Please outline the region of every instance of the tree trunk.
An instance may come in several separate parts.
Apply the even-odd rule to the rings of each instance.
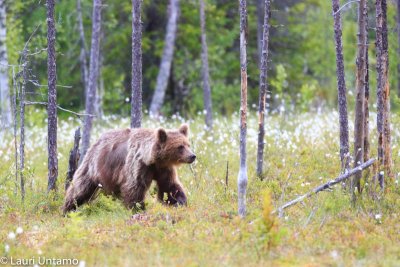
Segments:
[[[336,50],[336,71],[337,75],[338,97],[339,125],[340,123],[340,154],[342,165],[342,169],[344,173],[349,169],[349,139],[348,120],[347,107],[346,86],[345,82],[342,45],[342,36],[341,15],[339,10],[340,4],[340,0],[332,0],[332,6],[334,21],[335,48]]]
[[[364,157],[363,159],[365,163],[369,158],[370,156],[369,129],[369,94],[370,96],[369,88],[369,66],[368,45],[368,24],[366,25],[367,29],[367,38],[366,43],[367,41],[366,50],[366,63],[365,82],[364,80],[365,86],[364,109],[364,140],[363,144],[364,148]],[[368,19],[366,18],[367,23],[368,23]]]
[[[366,0],[360,0],[358,7],[358,46],[356,62],[357,69],[356,72],[356,92],[355,113],[354,136],[354,166],[355,168],[363,162],[364,154],[364,115],[365,111],[364,109],[365,89],[366,67],[366,50],[367,46],[366,29],[366,21],[367,9]],[[354,197],[355,186],[359,192],[361,192],[360,183],[361,175],[361,171],[356,173],[351,181],[351,191]]]
[[[163,53],[161,60],[159,71],[157,78],[156,86],[154,94],[151,102],[150,109],[150,114],[154,116],[158,116],[163,103],[170,73],[171,65],[173,57],[173,54],[175,43],[179,13],[179,0],[170,0],[168,11],[168,21],[166,29],[166,34]]]
[[[55,50],[56,32],[54,16],[55,0],[46,0],[47,12],[47,23],[48,29],[47,34],[48,70],[48,104],[47,108],[48,112],[48,191],[56,189],[56,182],[58,174],[57,141],[57,98],[56,83],[57,79],[56,72],[56,55]]]
[[[264,33],[263,23],[265,19],[265,13],[263,0],[256,0],[257,18],[257,42],[258,56],[259,61],[258,63],[260,67],[261,65],[262,53],[263,31]]]
[[[384,171],[379,172],[379,183],[382,189],[384,186],[384,174],[391,178],[391,147],[390,149],[391,138],[389,118],[390,114],[390,91],[388,77],[388,41],[387,37],[388,32],[387,27],[387,5],[386,0],[376,0],[376,38],[377,60],[377,119],[378,141],[378,160],[380,165],[380,171],[384,167]]]
[[[85,113],[92,115],[94,112],[94,102],[96,98],[96,90],[98,75],[98,65],[100,41],[101,23],[101,10],[102,0],[93,0],[92,30],[90,57],[89,77],[87,94],[86,96]],[[92,129],[93,117],[91,116],[85,116],[83,132],[82,141],[82,154],[81,160],[83,159],[89,147],[90,143],[91,127]]]
[[[21,56],[22,68],[22,83],[20,89],[19,98],[20,96],[20,130],[20,164],[19,168],[21,196],[23,202],[24,201],[25,193],[24,167],[24,163],[25,153],[24,149],[25,145],[25,123],[24,125],[25,119],[25,97],[26,81],[28,80],[27,59],[27,51],[24,47],[24,49]]]
[[[89,77],[88,76],[87,53],[85,41],[85,36],[84,31],[83,20],[82,15],[81,0],[77,0],[77,18],[79,34],[79,41],[81,49],[79,58],[81,67],[81,75],[82,83],[84,87],[84,97],[87,94],[88,82]]]
[[[238,177],[238,210],[239,216],[244,217],[246,214],[246,193],[248,180],[247,173],[247,155],[246,146],[247,124],[247,53],[246,49],[247,43],[247,7],[246,0],[239,0],[240,26],[240,54],[241,76],[241,95],[240,118],[240,167]]]
[[[202,67],[203,89],[204,109],[206,112],[205,117],[205,121],[207,128],[212,129],[213,125],[212,113],[212,109],[211,90],[209,80],[210,80],[209,75],[208,54],[208,50],[206,38],[206,28],[205,7],[204,0],[200,0],[200,15],[201,37],[201,43],[202,49],[201,53]]]
[[[262,48],[261,52],[260,63],[259,100],[259,111],[258,109],[259,121],[258,143],[257,152],[257,166],[256,171],[258,176],[261,177],[263,172],[263,161],[264,141],[264,137],[265,133],[264,124],[265,119],[264,118],[266,102],[267,86],[267,80],[268,58],[269,29],[270,7],[270,0],[265,0],[264,13],[264,24],[262,38]]]
[[[132,0],[132,78],[131,111],[131,128],[141,128],[142,112],[142,31],[141,10],[141,6],[142,0]]]
[[[6,41],[6,4],[4,0],[0,0],[0,126],[5,127],[9,127],[12,123],[11,102],[9,90],[8,75],[8,63]]]
[[[397,17],[396,15],[397,21],[397,25],[398,43],[398,48],[397,52],[398,54],[398,58],[400,58],[400,0],[397,0]],[[399,99],[400,97],[400,61],[397,65],[397,85],[397,92]]]
[[[97,72],[98,74],[95,99],[94,104],[94,114],[96,117],[96,119],[100,119],[104,116],[103,109],[103,105],[104,85],[104,81],[102,76],[103,56],[101,50],[99,50],[99,57],[97,65]]]

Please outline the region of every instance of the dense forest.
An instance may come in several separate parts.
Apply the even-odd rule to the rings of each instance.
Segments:
[[[280,108],[290,112],[298,108],[305,110],[336,106],[335,52],[333,42],[331,1],[302,1],[273,1],[271,9],[270,52],[268,68],[269,72],[268,88],[271,93],[269,102],[272,111]],[[98,89],[104,113],[128,115],[130,111],[131,73],[131,2],[117,0],[103,3],[102,10]],[[215,0],[207,1],[205,7],[207,40],[213,105],[213,111],[222,114],[230,114],[237,110],[240,100],[237,91],[240,81],[237,75],[239,64],[237,57],[239,51],[237,3],[233,1]],[[175,47],[164,105],[161,112],[166,115],[178,113],[191,117],[203,110],[201,75],[201,36],[198,0],[180,1]],[[46,88],[34,85],[47,83],[46,66],[46,7],[44,1],[26,1],[14,0],[7,5],[7,43],[9,64],[17,64],[22,50],[29,37],[28,49],[33,55],[28,59],[33,83],[27,83],[28,98],[33,102],[45,99]],[[57,84],[67,87],[58,89],[58,102],[62,107],[75,110],[84,110],[84,89],[79,58],[81,52],[80,35],[76,1],[59,1],[55,11],[57,34],[56,46],[57,56]],[[163,49],[168,11],[168,1],[143,1],[143,95],[144,111],[149,109],[154,90]],[[258,68],[260,39],[263,16],[261,1],[251,0],[248,4],[248,67],[249,105],[254,109],[258,102]],[[343,28],[344,64],[350,96],[354,94],[355,80],[355,60],[357,45],[357,15],[356,2],[342,8]],[[394,89],[397,85],[397,57],[396,10],[394,3],[388,1],[388,16],[390,68],[390,83]],[[81,8],[87,59],[90,51],[92,2],[82,0]],[[368,38],[374,40],[375,17],[371,15],[368,22]],[[371,89],[376,86],[375,74],[371,73]],[[375,69],[375,58],[370,56],[370,68]],[[370,54],[375,55],[375,45],[369,45]],[[393,108],[397,108],[397,98],[392,96]],[[368,8],[370,13],[374,13],[374,6],[371,2]],[[354,98],[349,96],[349,104],[354,103]],[[372,93],[371,102],[376,99]]]

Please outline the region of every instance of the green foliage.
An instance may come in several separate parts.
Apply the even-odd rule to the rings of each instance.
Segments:
[[[295,105],[304,110],[326,104],[335,108],[337,95],[336,90],[335,54],[333,38],[333,23],[330,1],[280,1],[272,3],[270,42],[270,57],[268,69],[269,89],[272,93],[271,105],[273,109],[279,108],[284,98],[286,105]],[[228,114],[237,111],[240,95],[239,54],[238,39],[239,27],[236,1],[207,0],[206,5],[206,30],[209,56],[210,76],[214,112]],[[102,61],[101,78],[105,86],[103,110],[107,113],[130,114],[130,99],[131,67],[131,2],[117,0],[107,3],[102,12],[102,36],[101,41]],[[201,50],[198,1],[190,0],[179,3],[181,9],[173,62],[163,113],[180,112],[190,117],[203,110],[203,103],[200,54]],[[29,58],[31,71],[40,84],[47,85],[47,73],[46,52],[41,50],[46,47],[45,1],[8,1],[7,26],[7,45],[10,64],[16,64],[26,41],[34,33],[28,45],[29,52],[41,52]],[[57,53],[57,68],[58,84],[71,86],[71,88],[58,87],[58,101],[61,106],[77,110],[84,109],[84,100],[79,61],[80,49],[76,18],[76,1],[56,1]],[[143,1],[143,97],[145,110],[151,101],[163,49],[168,1]],[[357,46],[357,19],[356,4],[352,4],[342,12],[344,59],[347,88],[349,92],[348,99],[351,108],[354,103],[353,90],[355,82],[355,57]],[[258,103],[259,77],[257,43],[257,9],[254,1],[249,3],[248,12],[248,96],[250,106]],[[371,103],[375,102],[376,77],[375,73],[374,20],[374,5],[369,6],[369,48]],[[397,86],[397,32],[389,30],[389,78],[394,93]],[[92,1],[82,0],[82,6],[87,52],[90,48]],[[29,98],[36,100],[46,99],[46,87],[39,88],[28,83]],[[388,15],[388,29],[395,28],[395,9],[393,3],[389,2]],[[392,108],[399,108],[394,100]],[[60,112],[61,117],[66,113]]]

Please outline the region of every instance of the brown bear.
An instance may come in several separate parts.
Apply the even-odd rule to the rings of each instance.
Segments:
[[[70,211],[94,198],[97,189],[101,187],[105,194],[112,195],[122,199],[127,208],[144,207],[144,198],[153,180],[156,181],[158,189],[158,199],[163,203],[171,205],[186,205],[187,200],[181,183],[178,178],[176,167],[182,163],[193,163],[196,157],[191,150],[188,138],[188,126],[184,124],[177,130],[166,130],[162,128],[155,129],[134,129],[112,130],[105,133],[91,146],[73,177],[72,183],[66,191],[65,202],[62,209],[64,214]],[[163,199],[166,192],[167,198]]]

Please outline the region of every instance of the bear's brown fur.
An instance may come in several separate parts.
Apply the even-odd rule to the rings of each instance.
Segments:
[[[177,175],[176,166],[182,163],[192,163],[196,157],[190,149],[188,138],[188,127],[185,123],[178,130],[152,129],[135,129],[113,130],[105,133],[91,146],[74,176],[71,184],[67,190],[63,207],[64,214],[87,202],[95,197],[96,190],[101,187],[104,192],[118,197],[122,199],[127,208],[133,208],[139,205],[143,207],[145,195],[153,180],[157,183],[159,201],[171,205],[186,205],[186,197]],[[164,193],[167,193],[167,200],[164,200]]]

